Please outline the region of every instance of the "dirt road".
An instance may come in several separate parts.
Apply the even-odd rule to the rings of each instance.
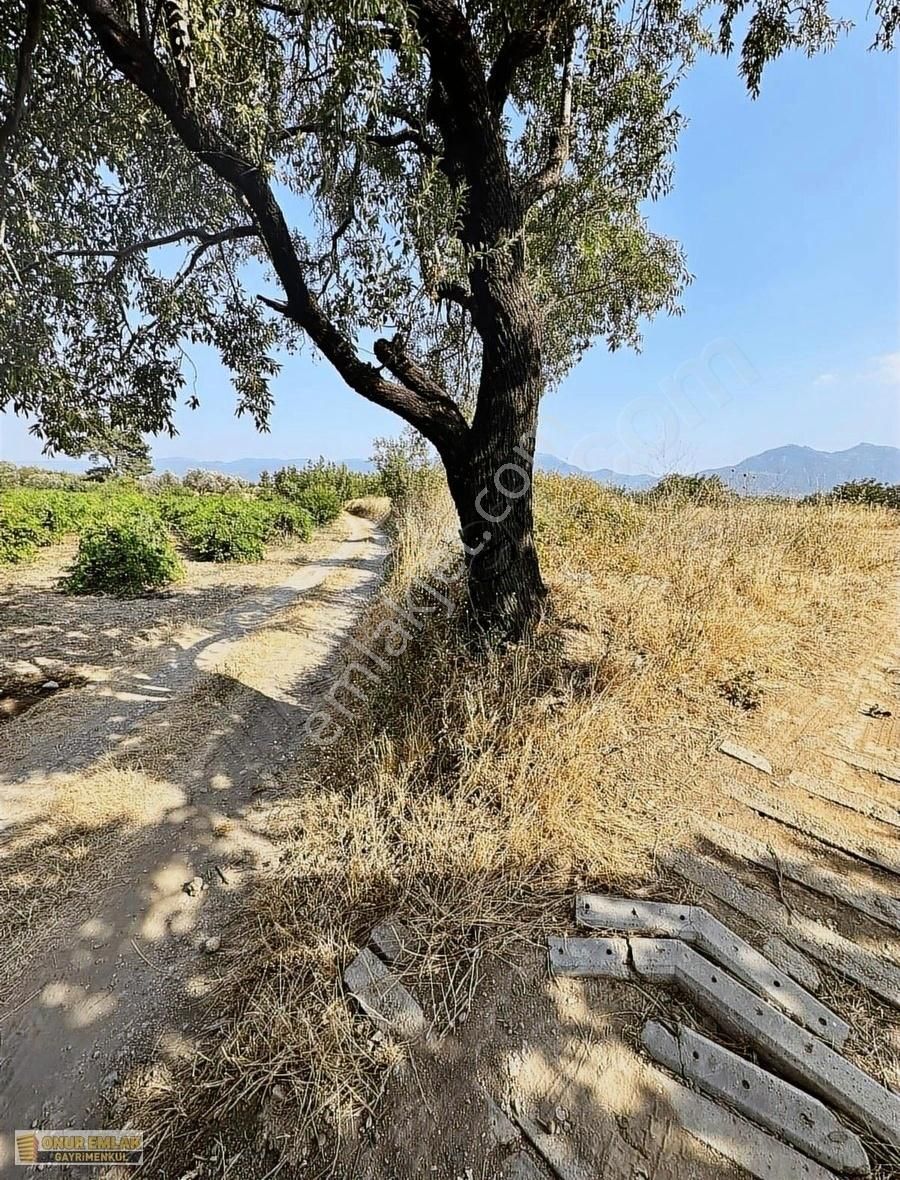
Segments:
[[[99,1100],[150,1047],[176,1052],[194,1006],[202,1004],[211,987],[205,971],[215,960],[231,899],[271,850],[264,833],[254,829],[250,806],[258,793],[278,789],[272,773],[302,738],[302,724],[340,641],[378,584],[387,545],[371,522],[345,515],[333,549],[277,585],[241,601],[217,617],[179,630],[148,658],[132,661],[112,683],[58,697],[5,727],[0,758],[0,830],[4,838],[2,896],[7,947],[0,954],[0,1034],[2,1049],[0,1104],[0,1175],[24,1174],[11,1166],[13,1128],[88,1126]],[[51,878],[46,868],[68,857],[67,868]]]

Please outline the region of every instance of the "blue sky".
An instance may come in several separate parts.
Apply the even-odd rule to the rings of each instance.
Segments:
[[[539,448],[588,468],[611,467],[622,472],[681,470],[723,465],[773,446],[794,442],[834,451],[862,441],[900,445],[900,342],[898,338],[898,57],[867,52],[872,24],[851,33],[832,53],[812,59],[793,54],[768,66],[760,98],[752,102],[739,80],[734,59],[704,59],[681,89],[680,106],[691,121],[680,142],[674,192],[648,211],[652,226],[682,241],[695,280],[685,296],[686,315],[648,323],[641,354],[595,347],[543,406]],[[373,436],[398,433],[402,423],[347,390],[324,362],[289,356],[275,385],[276,406],[270,435],[258,436],[249,420],[234,418],[228,377],[208,352],[193,353],[201,409],[178,413],[179,438],[157,440],[154,455],[222,459],[253,456],[295,459],[322,454],[337,458],[367,457]],[[0,457],[20,462],[39,458],[40,447],[21,424],[0,416]]]

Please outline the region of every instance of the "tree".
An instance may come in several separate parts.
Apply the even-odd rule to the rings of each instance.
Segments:
[[[69,448],[101,423],[128,421],[137,431],[171,431],[173,404],[183,386],[181,340],[212,344],[234,374],[239,410],[267,424],[274,349],[309,341],[356,393],[398,414],[436,447],[459,515],[472,611],[479,623],[513,637],[537,615],[544,593],[533,537],[531,479],[539,401],[595,339],[637,345],[641,318],[677,308],[687,274],[679,247],[648,229],[641,206],[668,189],[680,118],[674,102],[677,85],[699,51],[731,48],[734,23],[742,20],[741,71],[755,93],[765,62],[788,48],[826,48],[843,29],[822,0],[643,0],[621,7],[594,0],[240,0],[224,5],[142,0],[17,0],[0,13],[0,75],[7,114],[0,133],[0,260],[6,287],[0,331],[0,404],[31,415],[49,443]],[[879,45],[890,45],[898,18],[888,0],[876,0]],[[360,343],[373,337],[375,364]],[[703,26],[708,13],[719,18],[715,32]],[[273,279],[278,297],[256,289]]]
[[[138,479],[150,474],[153,469],[148,445],[137,432],[127,428],[106,426],[97,429],[86,437],[83,453],[97,465],[86,472],[86,477],[95,480],[123,477]]]

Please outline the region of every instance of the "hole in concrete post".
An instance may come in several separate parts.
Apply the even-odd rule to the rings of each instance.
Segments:
[[[699,1058],[699,1052],[695,1051],[692,1051],[692,1055],[693,1059],[698,1060]]]
[[[741,1082],[742,1086],[745,1090],[749,1090],[750,1088],[750,1083],[745,1079]]]
[[[820,1024],[820,1025],[825,1026],[827,1025],[827,1020],[823,1017],[819,1017],[818,1020]]]
[[[773,979],[773,984],[776,988],[781,986],[779,979],[775,979],[774,981]]]
[[[682,921],[686,921],[686,915],[682,914],[680,915],[679,916],[679,920]]]
[[[712,977],[711,975],[711,982],[715,984],[716,982],[717,984],[717,978],[714,974]]]
[[[606,951],[606,955],[610,956],[614,953],[613,952],[611,948],[607,948]]]

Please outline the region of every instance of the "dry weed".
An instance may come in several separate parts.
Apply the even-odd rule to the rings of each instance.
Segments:
[[[682,502],[639,504],[585,481],[546,477],[539,482],[537,516],[544,566],[552,591],[549,614],[533,639],[501,655],[477,656],[467,649],[452,618],[437,618],[370,690],[337,743],[298,764],[266,826],[283,848],[281,861],[248,897],[234,942],[242,948],[227,977],[233,1004],[215,1052],[196,1062],[188,1089],[174,1075],[148,1096],[133,1092],[138,1121],[168,1128],[157,1141],[161,1161],[175,1133],[182,1151],[196,1128],[239,1111],[261,1111],[271,1137],[286,1129],[298,1160],[352,1115],[373,1105],[399,1047],[370,1039],[341,996],[340,973],[377,919],[398,909],[420,937],[421,953],[406,971],[446,1026],[464,1013],[480,955],[507,953],[515,940],[536,940],[580,884],[633,890],[653,876],[654,851],[678,840],[694,811],[707,807],[698,767],[738,711],[723,696],[721,684],[748,669],[768,683],[797,673],[809,678],[844,658],[885,594],[896,542],[887,516],[848,506],[739,502],[705,506]],[[438,494],[399,509],[389,592],[396,598],[445,551],[451,523],[446,497]],[[381,600],[356,632],[362,642],[389,607]]]

